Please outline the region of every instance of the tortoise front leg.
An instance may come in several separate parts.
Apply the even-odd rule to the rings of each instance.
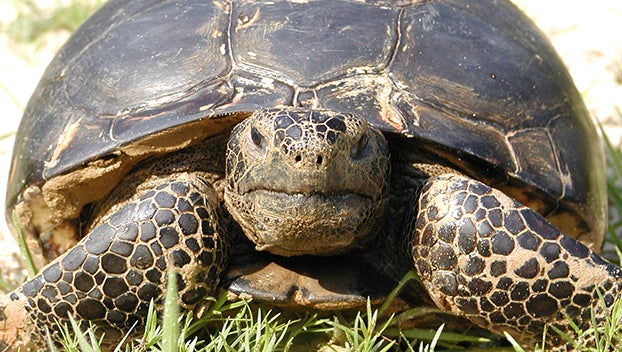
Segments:
[[[590,310],[594,308],[597,322],[601,322],[609,312],[615,297],[620,293],[622,282],[622,269],[607,262],[577,241],[563,234],[538,214],[502,193],[477,181],[459,175],[443,175],[428,180],[419,199],[419,211],[415,225],[413,244],[413,254],[416,268],[430,295],[440,308],[468,318],[476,324],[500,334],[506,331],[521,343],[532,344],[542,340],[542,333],[546,324],[550,324],[573,336],[565,316],[570,316],[582,329],[590,325]],[[564,340],[558,335],[551,333],[547,339],[550,345],[563,349]]]
[[[190,310],[207,295],[215,291],[219,275],[225,264],[226,246],[223,236],[217,196],[211,185],[203,180],[200,173],[179,173],[158,179],[157,185],[138,194],[121,207],[115,207],[72,249],[45,267],[38,275],[8,295],[10,299],[2,309],[0,340],[16,349],[20,346],[36,346],[45,335],[45,328],[55,332],[57,320],[66,324],[69,317],[94,323],[99,333],[106,332],[106,342],[114,344],[136,323],[135,330],[142,331],[150,301],[161,304],[163,300],[168,269],[176,272],[180,306]]]

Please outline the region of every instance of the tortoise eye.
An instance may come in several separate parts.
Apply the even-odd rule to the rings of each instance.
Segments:
[[[360,138],[357,143],[352,149],[351,152],[351,156],[354,158],[359,158],[363,157],[366,153],[363,152],[366,151],[366,150],[369,143],[369,138],[367,133],[364,133]]]
[[[254,127],[251,127],[250,134],[251,140],[256,147],[263,148],[264,146],[264,138],[260,132]]]

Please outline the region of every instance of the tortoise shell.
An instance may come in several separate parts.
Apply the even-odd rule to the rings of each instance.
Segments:
[[[356,113],[384,132],[399,137],[399,148],[419,147],[463,173],[502,190],[546,216],[563,231],[598,249],[604,229],[605,200],[603,155],[594,126],[566,69],[543,34],[513,5],[505,1],[295,1],[203,1],[110,1],[74,34],[50,64],[28,104],[17,134],[7,196],[7,217],[14,212],[27,237],[36,243],[43,234],[44,254],[51,257],[71,246],[76,230],[82,207],[105,196],[134,165],[149,157],[178,150],[213,135],[229,132],[233,125],[261,107],[304,106]]]

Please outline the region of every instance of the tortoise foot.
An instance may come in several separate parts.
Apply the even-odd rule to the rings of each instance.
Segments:
[[[139,193],[120,207],[114,208],[73,248],[41,270],[39,274],[8,295],[10,299],[2,308],[4,313],[11,312],[1,337],[12,347],[25,346],[46,336],[46,330],[58,332],[57,322],[68,324],[68,317],[94,324],[98,334],[105,333],[104,345],[116,344],[132,326],[135,331],[142,332],[151,299],[158,305],[162,303],[165,293],[167,270],[176,271],[180,307],[190,310],[215,289],[218,276],[224,265],[224,244],[219,227],[216,196],[211,187],[190,172],[178,175],[170,175],[155,187]]]
[[[545,325],[550,324],[571,335],[572,331],[565,316],[569,317],[582,328],[589,327],[592,307],[596,314],[596,321],[601,321],[608,313],[616,295],[620,292],[622,281],[622,269],[607,262],[577,241],[563,234],[540,215],[500,192],[472,179],[456,175],[443,175],[429,180],[422,191],[414,232],[413,253],[416,268],[429,293],[440,308],[468,318],[476,324],[500,334],[508,332],[521,343],[530,344],[541,340]],[[564,345],[564,339],[552,332],[547,339],[550,346]]]

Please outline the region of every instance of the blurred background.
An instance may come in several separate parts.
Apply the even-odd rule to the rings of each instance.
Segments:
[[[589,2],[560,0],[514,0],[515,4],[529,15],[548,36],[568,67],[594,118],[601,122],[614,145],[620,145],[622,130],[622,0],[593,0]],[[11,157],[14,135],[19,123],[23,109],[49,61],[71,33],[93,11],[106,1],[100,0],[0,0],[0,110],[2,114],[0,118],[0,206],[4,209],[4,189]],[[4,216],[0,216],[0,276],[12,281],[22,275],[17,248],[4,220]]]

